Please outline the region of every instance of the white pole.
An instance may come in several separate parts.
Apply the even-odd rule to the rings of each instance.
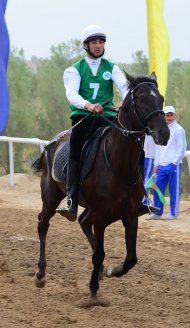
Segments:
[[[9,141],[9,163],[10,179],[10,185],[13,186],[14,184],[14,161],[13,146],[13,142],[11,141]]]
[[[41,154],[44,150],[45,146],[44,144],[42,145],[41,143],[40,148]]]
[[[186,156],[189,169],[189,173],[190,171],[190,151],[186,151]]]

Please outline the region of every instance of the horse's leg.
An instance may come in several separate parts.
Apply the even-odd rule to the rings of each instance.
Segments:
[[[93,218],[92,211],[88,209],[85,209],[81,214],[78,219],[79,222],[82,230],[86,237],[91,247],[93,252],[94,252],[95,248],[95,240],[92,228],[93,225],[92,216]],[[99,276],[99,280],[101,280],[103,279],[104,269],[103,263],[100,268]]]
[[[92,251],[94,251],[95,245],[94,235],[92,229],[92,211],[88,209],[85,209],[81,214],[78,219],[79,222],[82,230],[86,237],[92,249]]]
[[[43,210],[42,208],[42,212],[39,213],[38,218],[38,234],[40,242],[40,254],[38,263],[38,267],[39,269],[37,273],[36,271],[35,282],[36,287],[40,288],[44,287],[46,281],[45,280],[45,272],[47,263],[46,262],[45,245],[46,247],[46,236],[48,231],[49,225],[49,219],[44,215],[43,217]]]
[[[102,268],[105,255],[104,248],[104,237],[105,227],[102,223],[103,219],[101,223],[101,218],[97,218],[99,219],[97,221],[95,217],[94,224],[94,237],[95,242],[94,249],[92,257],[93,269],[90,280],[89,287],[91,292],[91,296],[92,298],[96,298],[98,289],[99,289],[99,276],[101,269]]]
[[[43,204],[42,209],[38,216],[38,232],[40,243],[40,253],[38,265],[39,270],[36,274],[35,281],[35,285],[40,288],[44,287],[45,283],[45,272],[47,263],[46,262],[46,253],[45,249],[46,245],[46,238],[49,226],[49,222],[50,220],[56,212],[55,211],[60,202],[63,197],[63,194],[57,185],[56,182],[49,177],[49,179],[42,176],[41,181],[41,190],[42,200]]]
[[[136,245],[137,238],[138,222],[138,217],[132,217],[134,218],[123,220],[122,221],[125,228],[125,233],[126,251],[127,255],[124,261],[118,266],[117,266],[110,271],[109,269],[107,273],[105,274],[109,277],[115,276],[116,277],[120,277],[127,273],[128,271],[134,267],[137,262]]]

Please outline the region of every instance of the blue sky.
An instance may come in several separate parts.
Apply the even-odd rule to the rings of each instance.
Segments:
[[[141,49],[147,57],[148,55],[147,21],[146,12],[146,0],[119,0],[115,1],[114,6],[109,0],[96,0],[94,3],[89,0],[68,1],[60,0],[49,1],[45,0],[8,0],[6,14],[6,20],[12,46],[24,49],[25,56],[28,60],[33,54],[39,57],[47,57],[51,46],[77,38],[79,39],[82,29],[89,24],[97,24],[102,26],[107,33],[108,39],[106,46],[106,56],[113,61],[129,63],[132,61],[132,54]],[[189,44],[190,38],[190,1],[186,0],[164,0],[164,15],[168,30],[170,41],[170,61],[178,58],[182,60],[190,60],[190,48]]]

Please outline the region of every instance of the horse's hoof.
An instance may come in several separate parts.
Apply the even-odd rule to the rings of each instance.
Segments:
[[[120,264],[120,265],[113,267],[108,267],[108,268],[104,270],[104,275],[109,278],[112,277],[116,277],[118,278],[124,275],[127,271],[125,272],[123,269],[123,263]]]
[[[37,288],[43,288],[44,287],[46,282],[46,278],[44,277],[40,279],[37,277],[37,273],[35,276],[34,283]]]
[[[108,267],[104,269],[104,276],[109,277],[107,278],[113,277],[113,269],[110,267]]]
[[[128,270],[125,270],[123,266],[123,263],[119,264],[121,265],[115,266],[112,270],[112,276],[114,277],[118,277],[116,278],[122,277],[126,272],[127,274]]]
[[[96,303],[98,299],[97,298],[97,291],[92,291],[91,289],[91,294],[90,299],[91,301]]]

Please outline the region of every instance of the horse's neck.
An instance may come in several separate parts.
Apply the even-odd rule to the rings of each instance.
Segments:
[[[118,115],[117,124],[123,128],[128,130],[131,131],[137,131],[142,130],[142,127],[139,120],[136,115],[133,107],[131,103],[129,101],[126,105],[125,103],[125,108],[121,109]]]
[[[138,138],[124,136],[121,132],[113,129],[108,140],[107,146],[108,156],[110,160],[110,165],[115,174],[120,176],[124,179],[126,179],[138,176],[139,172],[140,159],[142,154],[142,150],[143,144],[142,140]]]

